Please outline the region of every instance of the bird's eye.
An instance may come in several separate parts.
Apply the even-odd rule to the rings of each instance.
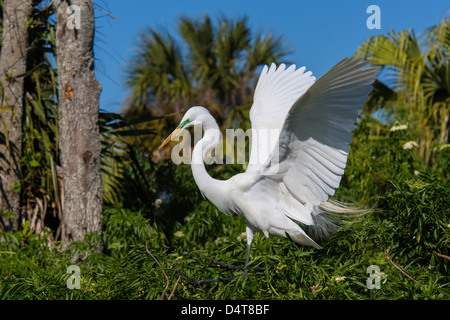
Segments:
[[[180,124],[178,127],[178,128],[182,128],[183,127],[187,124],[191,122],[189,119],[187,119],[181,123]]]

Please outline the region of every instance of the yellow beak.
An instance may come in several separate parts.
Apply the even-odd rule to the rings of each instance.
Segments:
[[[164,146],[172,140],[172,138],[176,137],[180,132],[182,128],[177,127],[163,142],[159,147],[158,150],[162,149]]]

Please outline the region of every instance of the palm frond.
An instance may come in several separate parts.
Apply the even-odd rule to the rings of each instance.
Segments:
[[[395,101],[391,100],[399,110],[403,110],[408,115],[407,120],[418,130],[423,131],[419,151],[423,159],[428,162],[431,158],[432,146],[436,144],[448,143],[448,139],[450,95],[450,53],[449,49],[450,43],[449,19],[445,18],[440,24],[426,30],[419,39],[413,30],[395,32],[391,31],[388,35],[377,36],[369,39],[358,48],[357,55],[373,60],[373,64],[383,66],[387,71],[387,86],[395,93]],[[394,97],[390,91],[381,92],[375,88],[373,96],[381,96],[387,101]]]

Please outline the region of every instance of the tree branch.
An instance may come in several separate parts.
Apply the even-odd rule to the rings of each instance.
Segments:
[[[166,287],[165,288],[162,294],[161,298],[163,301],[165,293],[168,288],[170,282],[168,277],[159,261],[155,258],[149,250],[148,248],[148,244],[146,242],[146,250],[150,256],[154,259],[162,271],[167,281]]]
[[[380,247],[378,247],[384,254],[387,260],[397,269],[404,275],[411,280],[412,280],[416,283],[418,283],[419,282],[410,276],[402,269],[395,264],[388,255],[387,252]]]
[[[174,293],[179,281],[180,281],[181,277],[182,276],[179,276],[170,295],[169,294],[168,300],[172,300],[170,299],[172,298]]]
[[[450,256],[445,255],[437,252],[433,250],[434,253],[438,256],[445,259],[450,260]]]

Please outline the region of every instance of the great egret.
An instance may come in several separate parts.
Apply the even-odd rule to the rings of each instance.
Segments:
[[[204,131],[203,138],[197,142],[193,150],[191,165],[194,179],[202,194],[226,215],[233,212],[244,217],[247,222],[246,233],[247,241],[246,266],[249,261],[250,248],[255,232],[262,232],[267,239],[271,235],[290,238],[300,244],[321,249],[317,241],[326,238],[338,230],[334,214],[344,214],[350,209],[328,200],[338,186],[345,169],[357,113],[361,108],[372,88],[378,69],[370,66],[370,62],[351,57],[344,59],[316,81],[311,72],[305,72],[305,67],[297,69],[295,65],[286,68],[285,64],[264,66],[255,89],[253,105],[250,110],[253,137],[249,164],[245,172],[238,174],[227,180],[215,180],[205,170],[204,157],[219,143],[220,133],[218,125],[206,108],[198,106],[190,108],[183,117],[180,124],[162,144],[161,148],[188,128],[194,126],[201,126]],[[279,129],[277,139],[263,139],[261,131]]]

